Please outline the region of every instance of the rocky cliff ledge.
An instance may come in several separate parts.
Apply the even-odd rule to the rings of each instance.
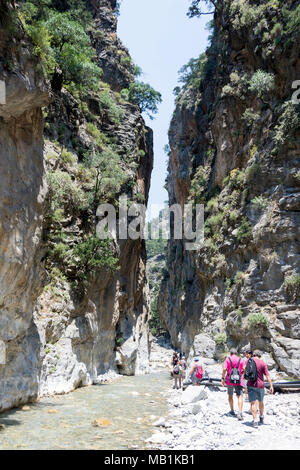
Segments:
[[[285,2],[285,9],[281,9],[279,2],[233,1],[217,1],[214,17],[211,44],[206,53],[191,62],[182,70],[183,86],[179,94],[169,133],[170,147],[169,169],[167,183],[170,203],[201,203],[205,205],[205,245],[198,251],[185,251],[183,241],[170,241],[168,248],[168,273],[163,281],[159,298],[160,317],[171,334],[173,344],[185,351],[212,359],[219,357],[232,345],[241,347],[249,343],[263,350],[269,366],[292,376],[300,376],[300,249],[299,245],[300,209],[300,132],[299,107],[292,99],[294,82],[300,75],[299,48],[299,4],[293,1]]]
[[[76,2],[91,21],[85,32],[75,16],[68,17],[68,2],[60,2],[61,10],[55,11],[40,25],[29,16],[33,11],[39,20],[44,11],[26,10],[26,2],[20,2],[21,13],[9,2],[2,0],[0,4],[1,15],[0,46],[1,53],[0,78],[6,85],[6,105],[0,105],[1,176],[0,199],[1,224],[0,228],[1,284],[0,341],[5,353],[5,364],[0,365],[0,411],[49,393],[63,393],[98,380],[100,375],[110,371],[126,374],[146,373],[149,368],[149,351],[148,330],[149,300],[145,269],[145,246],[142,240],[115,240],[109,245],[94,238],[97,204],[103,202],[116,203],[120,194],[126,194],[130,201],[147,202],[153,158],[152,131],[145,126],[139,107],[122,98],[119,91],[128,87],[134,78],[134,68],[128,53],[116,36],[115,0]],[[63,81],[64,68],[58,67],[49,75],[49,54],[43,57],[43,47],[48,47],[46,33],[44,28],[45,44],[35,44],[34,27],[47,27],[46,21],[71,21],[83,43],[88,55],[91,47],[95,52],[92,64],[88,59],[84,78],[96,65],[101,71],[101,80],[96,87],[77,88],[71,78]],[[68,62],[69,72],[74,64]]]

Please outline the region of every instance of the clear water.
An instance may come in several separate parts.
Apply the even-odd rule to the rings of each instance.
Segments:
[[[0,449],[32,449],[36,450],[82,449],[124,450],[134,448],[145,449],[145,439],[153,433],[153,421],[167,414],[166,391],[172,387],[170,376],[166,371],[153,374],[133,377],[124,377],[111,384],[96,385],[78,389],[67,395],[42,398],[38,403],[30,404],[22,408],[11,410],[0,415],[0,425],[4,424],[5,428],[0,431]]]

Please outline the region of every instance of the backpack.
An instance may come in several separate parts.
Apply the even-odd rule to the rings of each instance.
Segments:
[[[176,363],[173,369],[173,373],[177,375],[178,375],[180,370],[179,369],[179,365],[177,364]]]
[[[202,379],[203,375],[203,371],[201,367],[199,366],[197,366],[195,376],[197,377],[195,378]]]
[[[253,358],[249,358],[245,369],[245,373],[244,376],[246,380],[252,382],[256,382],[258,377],[258,373],[256,363]]]
[[[236,385],[240,385],[241,381],[241,374],[239,370],[239,365],[241,360],[240,358],[236,367],[233,367],[232,361],[231,360],[229,356],[229,360],[232,368],[229,377],[229,382]]]

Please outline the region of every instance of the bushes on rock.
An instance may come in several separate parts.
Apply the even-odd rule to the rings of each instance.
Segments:
[[[274,140],[277,148],[282,147],[291,136],[295,130],[299,128],[300,124],[299,114],[298,114],[296,105],[291,101],[287,101],[282,105],[281,109],[282,113],[279,119],[279,124],[275,128],[275,133]]]
[[[254,313],[249,315],[248,320],[248,326],[251,327],[255,327],[259,326],[268,327],[270,322],[268,318],[263,314],[259,312],[260,313]]]
[[[100,240],[96,235],[87,235],[84,239],[75,246],[72,251],[72,256],[76,263],[77,276],[81,279],[86,279],[89,273],[90,273],[96,269],[105,268],[114,273],[118,268],[119,259],[113,255],[111,244],[111,240],[108,239],[104,240]]]
[[[266,72],[260,69],[254,73],[249,81],[249,90],[254,93],[255,93],[262,99],[265,95],[269,95],[271,92],[275,90],[275,78],[274,74]]]
[[[266,197],[262,196],[256,196],[253,200],[252,198],[251,204],[252,204],[254,208],[258,209],[263,210],[267,208],[269,204],[269,200]]]
[[[244,243],[248,241],[252,238],[252,227],[250,223],[248,221],[246,217],[244,217],[243,216],[242,221],[237,233],[237,237],[238,241]]]
[[[300,275],[298,274],[294,274],[285,278],[284,284],[285,290],[286,288],[287,293],[295,298],[299,295],[300,291]]]
[[[60,90],[64,84],[73,83],[80,89],[88,88],[93,89],[97,88],[102,72],[100,68],[93,62],[95,51],[91,45],[90,39],[85,30],[92,20],[90,13],[86,9],[84,3],[79,0],[75,0],[67,2],[68,9],[59,8],[55,9],[51,8],[51,2],[46,0],[42,2],[35,0],[22,2],[20,9],[21,19],[27,33],[31,38],[35,47],[36,54],[40,56],[51,79],[53,89]]]
[[[134,82],[130,84],[128,89],[123,89],[121,92],[121,96],[125,99],[134,104],[139,105],[141,112],[146,112],[150,119],[154,119],[152,115],[158,113],[158,105],[162,100],[161,94],[149,85],[143,82]]]
[[[227,336],[225,332],[221,333],[215,334],[213,338],[215,342],[218,346],[225,346],[225,345],[227,341]]]
[[[80,210],[84,210],[88,206],[88,202],[86,193],[72,180],[70,175],[66,172],[58,169],[53,172],[49,172],[47,176],[50,192],[51,208],[51,212],[54,213],[57,209],[61,209],[68,205],[69,205],[76,211]]]

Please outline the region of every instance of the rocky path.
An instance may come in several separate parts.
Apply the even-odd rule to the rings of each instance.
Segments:
[[[248,401],[244,402],[243,422],[228,414],[229,409],[226,388],[197,387],[189,386],[185,391],[172,389],[172,381],[168,393],[169,415],[166,419],[162,418],[154,423],[158,430],[147,441],[149,448],[183,450],[222,450],[226,449],[237,450],[285,450],[300,449],[300,393],[278,394],[272,395],[265,393],[265,424],[256,429],[252,428],[252,415],[248,414],[250,406]],[[211,376],[216,376],[217,368],[214,366]]]

